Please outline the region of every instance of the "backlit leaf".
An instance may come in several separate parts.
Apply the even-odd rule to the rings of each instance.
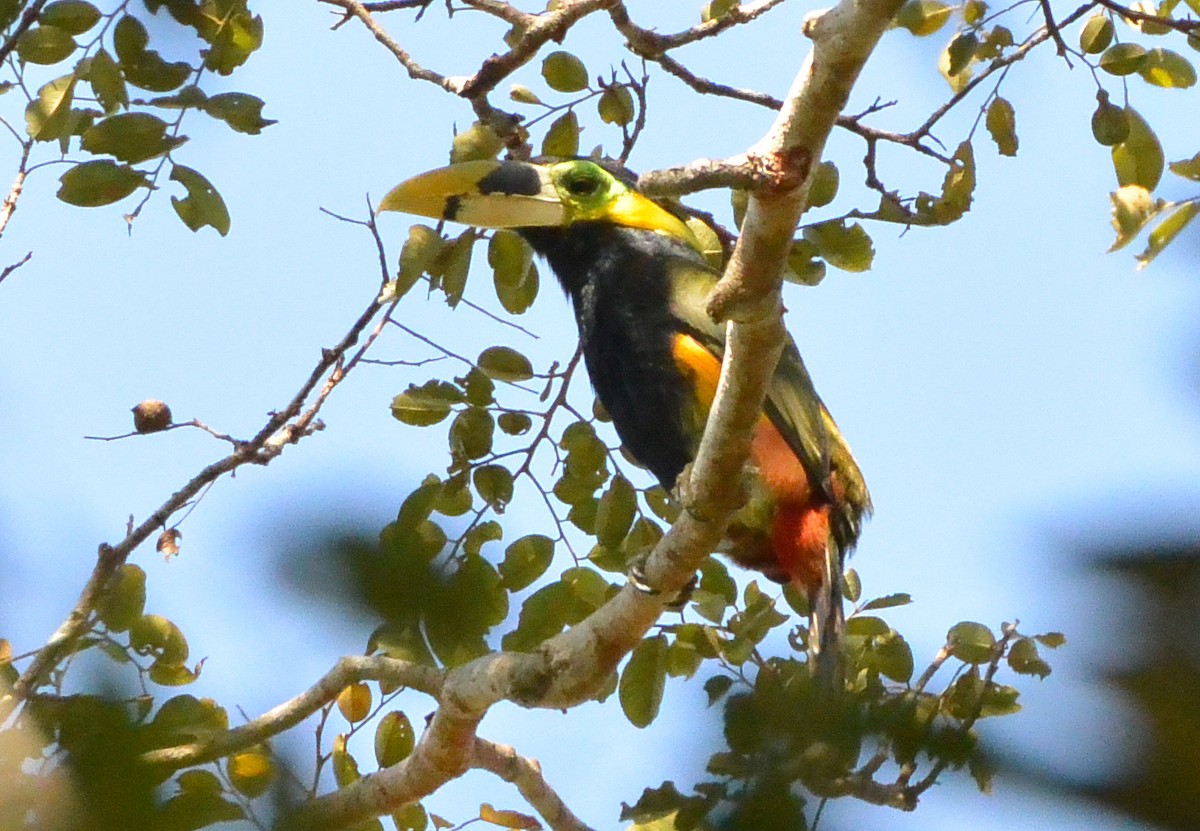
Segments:
[[[145,174],[126,165],[106,160],[84,162],[74,166],[60,177],[60,187],[57,193],[59,199],[70,204],[85,207],[96,207],[114,203],[130,195],[140,186],[149,185]]]
[[[33,139],[39,141],[49,141],[60,138],[67,126],[77,78],[73,73],[56,78],[39,88],[37,97],[27,105],[25,112],[27,133]]]
[[[952,626],[947,635],[947,642],[953,655],[961,661],[974,664],[984,663],[990,660],[996,642],[994,635],[988,627],[975,622],[964,621]]]
[[[434,229],[424,225],[418,224],[410,227],[408,237],[401,249],[399,260],[399,269],[392,295],[397,298],[404,296],[429,268],[442,249],[444,241]]]
[[[922,37],[930,35],[936,32],[948,21],[953,8],[937,0],[909,0],[900,9],[894,19],[895,25],[905,28],[914,35]]]
[[[388,767],[398,763],[410,755],[415,745],[415,736],[412,724],[406,714],[401,711],[392,711],[384,715],[377,726],[374,739],[375,757],[380,768]]]
[[[577,115],[571,110],[556,119],[550,126],[543,140],[541,154],[545,156],[556,157],[572,157],[579,154],[579,147],[580,129]]]
[[[56,27],[72,35],[79,35],[91,29],[101,18],[100,10],[85,0],[55,0],[43,7],[38,20],[43,24]]]
[[[544,574],[553,560],[554,542],[550,538],[540,534],[530,534],[515,541],[506,548],[504,560],[500,563],[498,570],[504,585],[509,591],[518,591],[527,587]]]
[[[504,465],[493,464],[476,467],[472,474],[473,484],[480,497],[494,510],[498,513],[502,513],[513,497],[514,484],[512,474]]]
[[[484,457],[491,452],[494,428],[494,419],[487,410],[472,407],[460,411],[451,424],[449,435],[450,448],[454,455],[473,460]]]
[[[1099,61],[1100,68],[1113,75],[1124,76],[1139,71],[1146,61],[1146,52],[1145,48],[1135,43],[1117,43],[1105,50]]]
[[[275,124],[275,120],[262,118],[262,111],[265,102],[256,96],[237,92],[228,92],[210,96],[201,106],[204,112],[224,122],[237,132],[255,135],[259,134],[263,128]]]
[[[652,723],[659,711],[665,686],[666,670],[667,638],[660,634],[643,640],[635,647],[626,666],[621,674],[618,689],[618,694],[622,709],[629,721],[637,727],[645,727]]]
[[[1150,232],[1145,250],[1137,256],[1138,268],[1144,268],[1173,241],[1178,234],[1200,213],[1200,203],[1193,201],[1189,201],[1178,206]]]
[[[567,93],[577,92],[586,89],[588,85],[588,72],[583,62],[576,56],[568,52],[559,50],[548,54],[542,64],[541,73],[549,87],[557,91]]]
[[[1088,54],[1098,54],[1104,51],[1111,44],[1114,34],[1114,27],[1110,18],[1106,14],[1098,13],[1090,17],[1081,30],[1079,41],[1081,50]]]
[[[394,398],[391,407],[393,416],[404,423],[416,426],[427,426],[440,422],[451,412],[452,406],[465,400],[465,396],[459,388],[444,381],[432,380],[420,386],[410,385],[408,389]]]
[[[1100,90],[1097,94],[1098,105],[1091,118],[1091,125],[1093,136],[1100,145],[1112,147],[1123,142],[1129,135],[1131,120],[1127,109],[1111,104],[1107,92]]]
[[[175,196],[171,197],[172,206],[180,218],[190,230],[196,231],[205,226],[211,226],[222,236],[226,235],[230,228],[230,219],[227,207],[219,193],[207,179],[193,169],[180,165],[173,165],[170,179],[182,184],[187,191],[187,196],[181,199]]]
[[[1011,103],[1002,97],[996,97],[989,106],[986,114],[985,125],[989,133],[996,144],[1001,155],[1008,156],[1016,156],[1019,143],[1015,128],[1015,114]]]
[[[1200,182],[1200,153],[1198,153],[1190,159],[1169,163],[1169,169],[1175,174],[1190,180]]]
[[[1112,205],[1112,224],[1118,235],[1109,252],[1118,250],[1126,245],[1136,237],[1151,218],[1157,213],[1158,207],[1148,191],[1139,185],[1128,185],[1110,194]]]
[[[601,497],[598,505],[595,523],[597,539],[601,544],[609,546],[618,546],[627,534],[636,514],[636,492],[625,476],[617,475],[612,478],[609,487]]]
[[[804,239],[813,244],[824,260],[835,267],[852,272],[861,272],[869,269],[873,260],[874,252],[870,237],[860,223],[847,224],[846,220],[831,220],[806,227],[803,232]]]
[[[519,382],[528,380],[533,377],[533,368],[529,359],[515,349],[502,346],[491,346],[481,352],[476,362],[477,366],[492,379],[511,382]]]
[[[52,65],[69,57],[76,49],[76,43],[69,32],[52,25],[43,25],[30,28],[21,34],[17,41],[17,53],[23,62],[44,65]]]
[[[101,48],[92,57],[88,72],[88,78],[97,99],[106,113],[112,113],[120,107],[127,107],[129,102],[126,85],[119,68],[107,50]]]
[[[1139,185],[1151,191],[1157,186],[1161,178],[1165,164],[1163,149],[1157,137],[1147,122],[1133,108],[1126,108],[1130,121],[1129,133],[1125,140],[1112,148],[1112,156],[1119,186]]]
[[[493,159],[504,148],[504,141],[491,127],[480,122],[474,122],[465,130],[459,132],[453,137],[450,158],[451,163],[479,160]]]
[[[626,86],[610,86],[603,91],[598,103],[598,111],[603,123],[622,125],[626,125],[633,121],[635,114],[634,96]]]
[[[1150,84],[1161,87],[1186,89],[1195,85],[1197,79],[1196,70],[1188,59],[1176,52],[1160,48],[1154,48],[1147,52],[1144,60],[1137,72]]]
[[[159,117],[143,112],[131,112],[110,116],[95,124],[85,131],[81,138],[81,148],[90,153],[111,155],[119,160],[135,164],[161,155],[182,143],[180,138],[166,136],[168,125]]]

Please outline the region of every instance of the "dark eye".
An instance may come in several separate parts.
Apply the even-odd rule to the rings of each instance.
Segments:
[[[567,188],[573,195],[580,196],[588,196],[594,194],[597,190],[600,184],[598,179],[588,176],[580,176],[573,178],[567,182]]]

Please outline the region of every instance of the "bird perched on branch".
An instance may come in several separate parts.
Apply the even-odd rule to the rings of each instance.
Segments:
[[[577,159],[545,164],[485,161],[464,162],[428,172],[398,185],[384,198],[379,210],[395,210],[482,227],[516,229],[550,265],[573,304],[587,368],[596,393],[628,451],[669,490],[696,453],[717,386],[726,334],[706,313],[706,298],[720,276],[706,261],[690,228],[676,215],[636,191],[632,179],[621,170],[592,160]],[[817,393],[794,343],[789,337],[775,371],[752,439],[746,504],[734,515],[721,550],[738,563],[781,583],[791,582],[809,598],[812,613],[809,643],[810,659],[820,674],[838,673],[835,652],[843,625],[840,584],[844,557],[854,546],[871,505],[865,481],[847,445]]]

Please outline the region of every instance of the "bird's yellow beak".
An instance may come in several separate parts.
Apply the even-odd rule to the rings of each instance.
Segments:
[[[383,198],[379,211],[397,211],[487,228],[564,227],[576,222],[599,221],[672,235],[699,249],[699,244],[685,223],[653,201],[636,192],[595,163],[588,160],[572,160],[545,165],[516,161],[469,161],[425,172],[396,186]]]

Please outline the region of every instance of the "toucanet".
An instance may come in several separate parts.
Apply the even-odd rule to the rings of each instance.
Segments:
[[[627,450],[669,490],[695,455],[716,390],[726,331],[706,314],[706,297],[720,276],[705,259],[691,230],[677,215],[638,192],[625,170],[594,160],[576,159],[538,164],[515,161],[473,161],[433,170],[404,182],[387,194],[379,210],[395,210],[482,227],[516,229],[549,264],[573,304],[586,366],[595,391]],[[815,654],[834,645],[841,626],[840,583],[844,558],[854,546],[871,505],[865,481],[842,435],[816,392],[794,342],[789,337],[775,371],[752,439],[746,502],[732,520],[721,550],[735,561],[781,583],[791,582],[808,597],[814,614],[810,648]]]

